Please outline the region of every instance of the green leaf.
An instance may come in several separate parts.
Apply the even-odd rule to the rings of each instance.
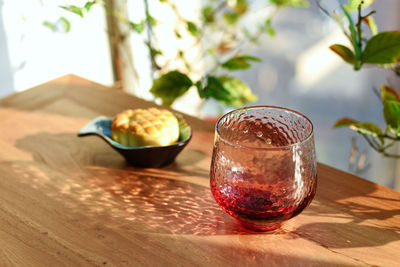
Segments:
[[[368,135],[374,136],[379,138],[382,144],[384,143],[384,140],[382,136],[383,133],[379,126],[371,122],[365,122],[358,124],[358,127],[357,132]]]
[[[375,1],[373,0],[349,0],[348,4],[344,7],[348,8],[346,9],[351,12],[352,11],[357,10],[358,6],[362,3],[362,8],[368,7],[370,5]]]
[[[55,24],[55,23],[48,21],[44,21],[42,24],[53,32],[55,32],[57,29],[56,25]]]
[[[202,87],[202,83],[201,81],[197,81],[195,84],[196,87],[199,95],[201,99],[202,97],[202,99],[205,98],[206,98],[204,91]]]
[[[400,102],[393,100],[389,100],[384,102],[384,105],[383,112],[385,120],[388,126],[389,127],[396,130],[400,128]]]
[[[273,28],[271,24],[271,20],[269,17],[265,22],[263,26],[262,27],[263,31],[265,31],[268,35],[272,37],[275,36],[276,33],[274,28]]]
[[[218,78],[222,85],[229,94],[229,98],[225,100],[219,101],[226,105],[234,107],[240,107],[250,102],[253,102],[257,100],[257,96],[253,94],[249,86],[239,79],[225,75]]]
[[[207,79],[207,84],[199,95],[202,96],[207,99],[211,97],[223,103],[231,101],[230,100],[230,95],[229,91],[225,89],[222,83],[219,79],[218,77],[212,76],[208,76]]]
[[[144,22],[139,23],[129,22],[129,24],[132,30],[133,30],[138,33],[142,33],[144,29]]]
[[[162,54],[161,50],[156,49],[152,47],[150,50],[150,52],[153,58],[154,57],[158,55],[162,55]]]
[[[196,24],[190,21],[187,21],[186,24],[187,29],[191,34],[191,35],[195,36],[195,37],[199,35],[200,33],[197,26],[196,25]]]
[[[71,27],[71,25],[69,21],[64,17],[60,17],[55,23],[49,21],[45,21],[44,20],[43,25],[48,28],[52,31],[54,32],[61,31],[66,32],[66,33],[70,31]]]
[[[393,88],[387,85],[383,84],[381,86],[381,99],[384,104],[386,101],[393,100],[400,102],[400,96],[398,92]]]
[[[308,1],[306,0],[270,0],[271,3],[276,5],[279,6],[283,6],[306,7],[308,6]]]
[[[61,8],[78,15],[82,18],[84,17],[84,14],[82,8],[79,7],[74,5],[70,5],[66,6],[58,6]]]
[[[340,56],[344,61],[352,65],[354,64],[355,60],[355,56],[353,52],[347,47],[339,44],[335,44],[329,47],[329,48],[334,52]]]
[[[350,128],[352,130],[356,131],[361,134],[369,135],[380,138],[379,139],[383,145],[384,141],[382,135],[383,133],[379,126],[371,122],[363,122],[361,123],[357,121],[350,118],[342,118],[337,121],[336,122],[333,127],[335,128],[346,127]]]
[[[231,71],[247,69],[251,66],[248,62],[249,61],[254,61],[258,62],[262,61],[258,58],[253,56],[245,55],[243,56],[236,56],[230,59],[221,65],[222,67],[227,69]]]
[[[178,29],[175,29],[174,32],[175,36],[179,39],[183,38],[182,37],[182,35],[180,34]]]
[[[70,24],[69,20],[62,16],[62,17],[59,18],[59,22],[62,26],[65,32],[68,32],[66,33],[70,32],[71,26],[71,22]]]
[[[196,82],[196,86],[198,90],[199,96],[206,99],[213,98],[225,105],[233,107],[239,107],[244,105],[249,102],[257,100],[257,96],[253,94],[248,86],[243,82],[239,79],[224,75],[219,77],[213,76],[207,76],[207,81],[206,85],[203,89],[200,81]]]
[[[193,83],[190,78],[186,75],[178,71],[171,71],[161,76],[155,80],[152,87],[150,91],[154,96],[162,99],[163,105],[168,105],[168,106],[172,105],[175,100],[179,97],[186,93]]]
[[[358,124],[359,122],[350,118],[345,117],[347,118],[342,118],[336,121],[336,122],[333,127],[333,128],[348,127]]]
[[[208,5],[206,6],[202,9],[202,13],[204,21],[207,23],[211,23],[215,21],[215,19],[214,14],[215,14],[213,9],[212,6]]]
[[[385,64],[396,63],[400,55],[400,31],[388,31],[386,32],[382,32],[374,36],[368,41],[364,50],[362,53],[362,63],[379,64]]]
[[[84,8],[86,11],[87,12],[89,12],[91,8],[93,5],[94,3],[95,5],[95,1],[89,1],[85,3]]]
[[[145,42],[145,43],[149,50],[152,58],[153,58],[158,55],[162,55],[162,52],[161,51],[157,49],[152,46],[151,45],[149,42]]]
[[[248,5],[247,0],[236,0],[234,5],[233,8],[237,13],[242,15],[242,14],[246,13],[248,9]],[[229,0],[228,3],[230,2]]]
[[[358,129],[359,127],[358,131],[364,134],[377,135],[382,135],[382,131],[379,126],[371,122],[363,122],[359,124]]]
[[[234,11],[232,12],[225,12],[223,15],[223,17],[226,23],[230,25],[233,25],[237,23],[240,17],[240,14]]]
[[[213,56],[211,57],[215,57],[215,55],[214,51],[212,47],[209,47],[206,51],[208,55]]]
[[[364,18],[363,19],[364,23],[369,27],[373,35],[376,35],[378,32],[378,28],[373,17],[369,16]]]
[[[153,16],[152,17],[150,13],[146,12],[146,21],[148,21],[151,26],[155,26],[157,25],[157,21]]]

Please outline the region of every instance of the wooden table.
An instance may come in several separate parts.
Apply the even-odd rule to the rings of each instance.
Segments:
[[[123,158],[113,150],[100,138],[93,136],[80,138],[76,135],[80,128],[97,115],[111,116],[128,107],[146,107],[152,104],[115,90],[101,86],[75,76],[69,75],[0,101],[0,266],[195,266],[400,266],[400,193],[322,164],[318,165],[319,183],[316,198],[304,212],[284,225],[282,229],[269,233],[250,233],[242,229],[238,223],[219,208],[210,193],[208,176],[213,139],[213,125],[194,118],[185,117],[194,128],[193,139],[172,165],[161,169],[137,169],[127,166]]]

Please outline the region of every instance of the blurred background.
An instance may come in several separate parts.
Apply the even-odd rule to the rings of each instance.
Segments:
[[[331,129],[336,120],[342,117],[350,117],[363,121],[372,121],[383,127],[382,103],[372,90],[384,82],[400,89],[400,79],[390,72],[371,67],[364,68],[358,72],[328,49],[333,43],[347,43],[339,26],[319,9],[314,1],[309,1],[309,8],[284,8],[274,18],[273,23],[276,33],[275,37],[262,36],[256,45],[249,47],[246,52],[261,58],[262,62],[253,64],[251,69],[233,74],[247,83],[258,97],[256,105],[272,105],[288,107],[309,116],[314,125],[318,161],[339,169],[352,172],[364,178],[400,191],[400,164],[398,159],[384,158],[370,148],[361,137],[346,129]],[[149,92],[153,81],[152,65],[147,47],[138,34],[123,40],[125,49],[118,52],[110,36],[117,33],[110,31],[113,23],[101,5],[96,5],[82,18],[59,7],[69,1],[19,0],[0,0],[0,98],[32,87],[66,74],[72,73],[107,86],[114,86],[147,100],[155,100]],[[211,100],[203,103],[193,90],[172,106],[180,111],[205,118],[216,117],[229,109]],[[170,34],[173,15],[158,1],[146,1],[154,17],[163,22],[155,34],[166,44],[164,53],[173,57],[177,44],[174,35]],[[369,8],[378,11],[374,16],[380,31],[400,29],[400,0],[378,0]],[[182,1],[174,1],[186,18],[196,20],[203,1]],[[127,9],[121,10],[133,21],[139,22],[145,15],[143,1],[126,1]],[[125,73],[115,73],[115,56],[132,59],[132,63],[125,63]],[[254,10],[254,16],[243,23],[250,25],[260,17],[273,11],[269,7]],[[324,1],[325,6],[328,10],[338,1]],[[87,1],[73,1],[74,5],[81,6]],[[394,151],[400,154],[400,148],[395,146]],[[59,19],[64,16],[65,21]]]

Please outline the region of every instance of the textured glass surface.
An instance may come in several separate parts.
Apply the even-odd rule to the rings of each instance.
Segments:
[[[240,109],[226,114],[217,122],[210,175],[210,184],[213,195],[220,207],[226,212],[240,221],[247,227],[256,230],[270,230],[278,228],[282,222],[299,214],[311,201],[315,195],[317,179],[313,129],[311,122],[304,116],[294,111],[277,107],[260,106]]]

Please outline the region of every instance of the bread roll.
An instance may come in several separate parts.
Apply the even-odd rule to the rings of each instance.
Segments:
[[[169,111],[164,109],[150,108],[148,109],[129,109],[116,115],[113,120],[111,130],[113,140],[121,144],[129,146],[166,146],[175,143],[179,137],[179,124],[177,118]]]

